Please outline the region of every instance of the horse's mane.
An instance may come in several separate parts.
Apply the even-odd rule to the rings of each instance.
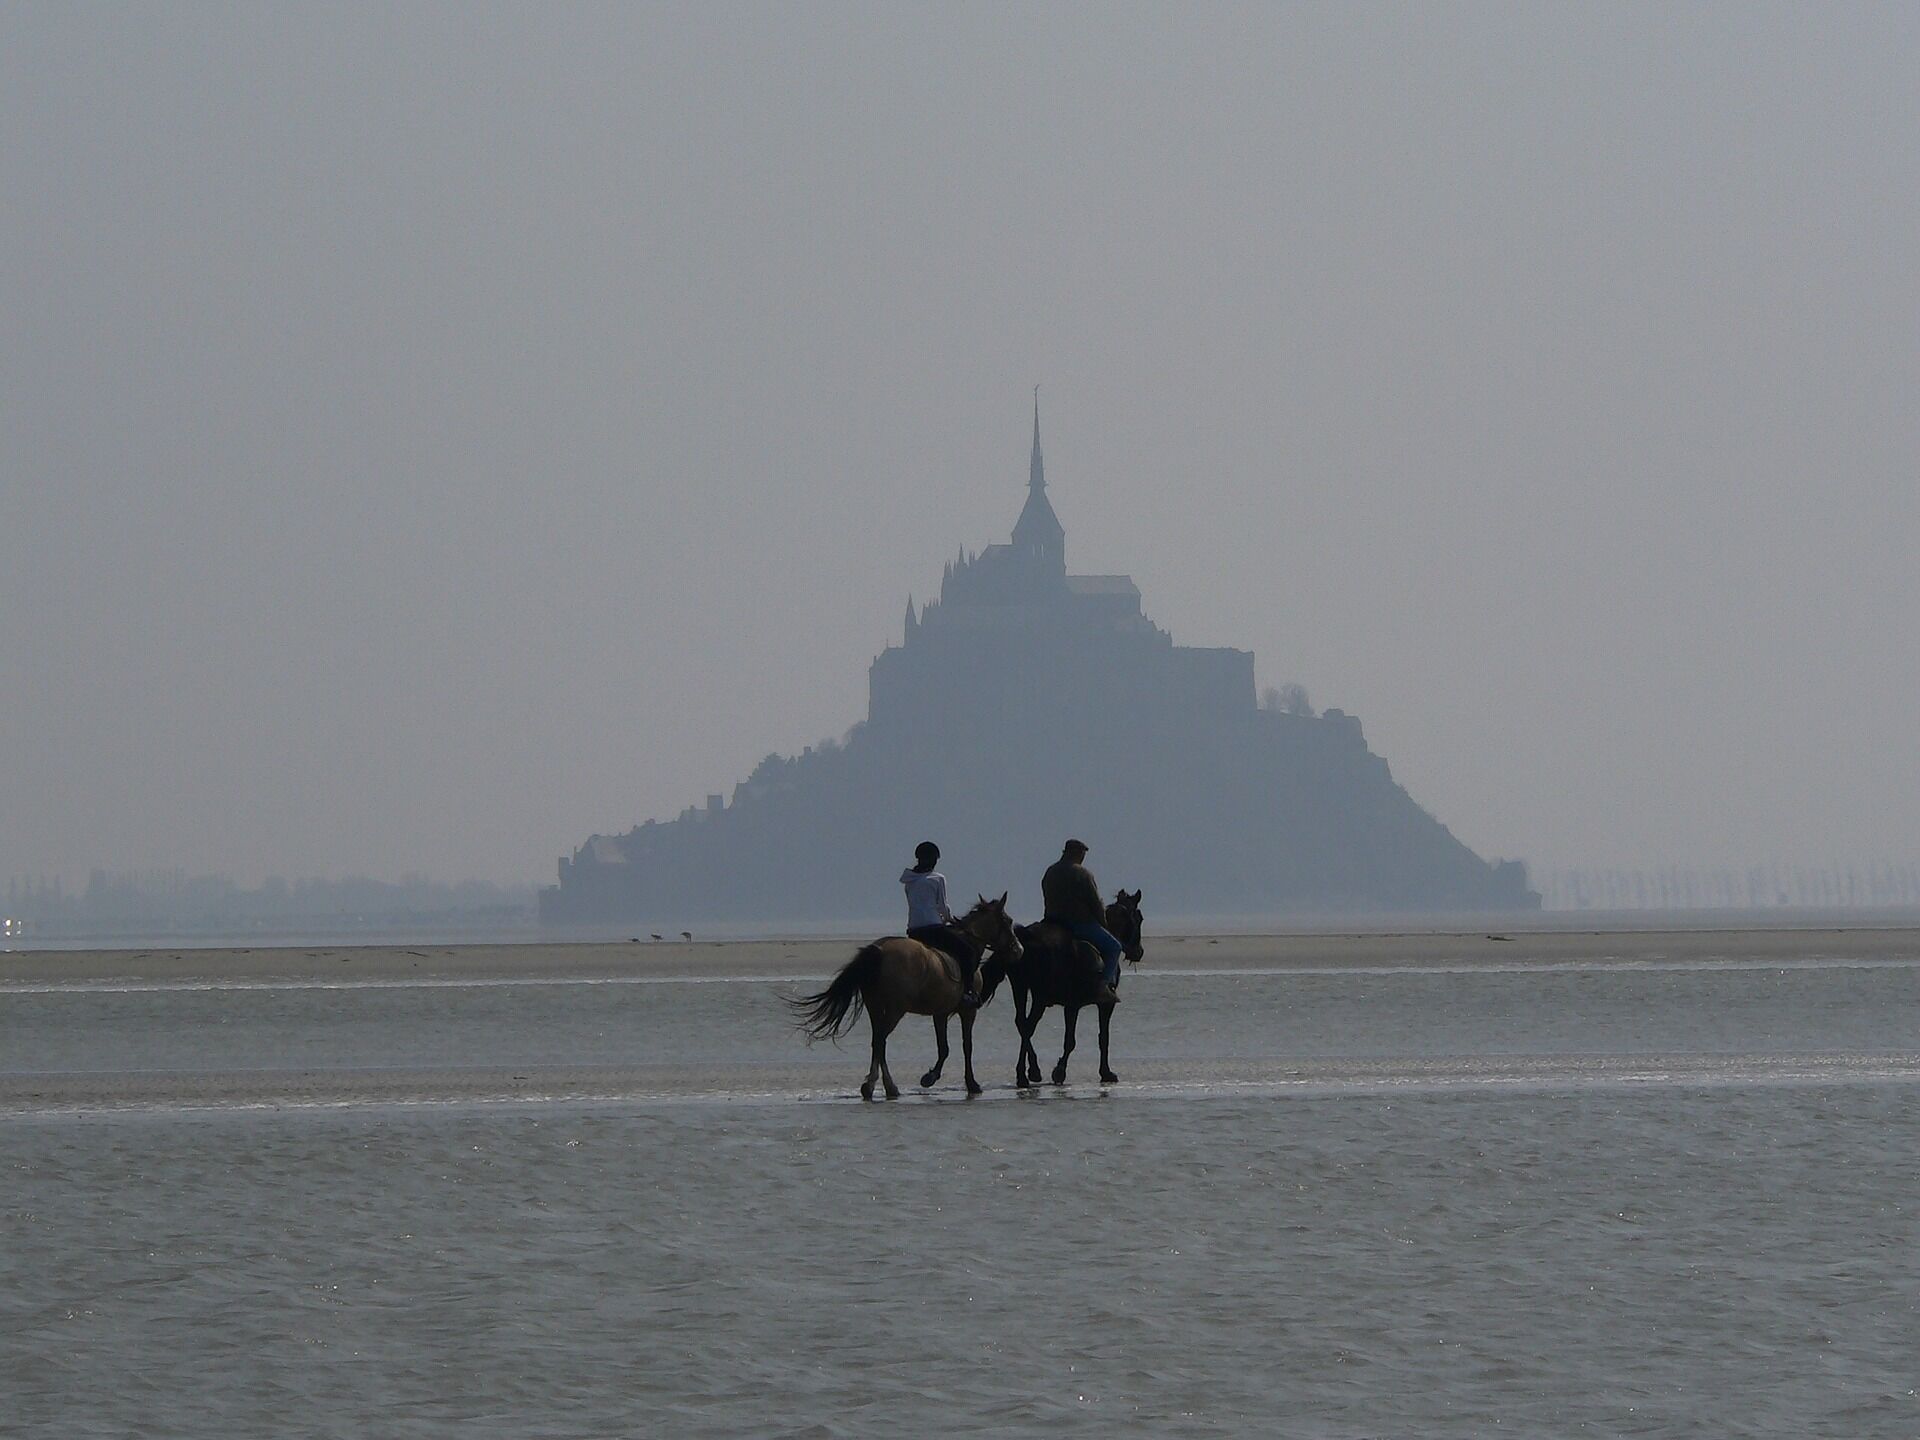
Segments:
[[[974,960],[977,967],[979,1003],[982,1007],[990,1002],[994,990],[1005,973],[1005,961],[997,955],[989,960],[987,953],[987,944],[964,930],[966,922],[994,908],[995,902],[980,899],[961,917],[955,927],[975,951]]]

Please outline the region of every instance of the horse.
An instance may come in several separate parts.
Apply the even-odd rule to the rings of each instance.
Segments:
[[[960,1014],[966,1090],[970,1096],[982,1093],[973,1071],[973,1010],[962,1006],[963,983],[957,962],[935,949],[905,937],[891,935],[862,947],[821,992],[787,1000],[810,1039],[838,1038],[865,1008],[872,1032],[871,1070],[860,1088],[863,1100],[872,1101],[876,1076],[884,1081],[886,1099],[897,1099],[900,1093],[886,1061],[886,1039],[906,1014],[929,1015],[935,1023],[938,1058],[918,1083],[928,1089],[938,1082],[949,1055],[947,1021],[956,1011]],[[974,907],[954,924],[997,963],[1017,962],[1023,951],[1003,896],[995,901],[980,897]]]
[[[1016,1003],[1016,1022],[1021,1042],[1016,1075],[1016,1087],[1040,1084],[1041,1069],[1031,1041],[1043,1012],[1052,1004],[1064,1009],[1064,1050],[1052,1073],[1053,1084],[1064,1084],[1070,1055],[1075,1048],[1077,1015],[1083,1005],[1099,1007],[1100,1078],[1104,1084],[1118,1082],[1109,1062],[1111,1003],[1103,1004],[1096,999],[1104,968],[1097,952],[1058,923],[1043,921],[1015,929],[1024,950],[1011,959],[999,956],[981,968],[981,992],[983,1004],[1003,977],[1011,983]],[[1130,964],[1143,959],[1141,893],[1121,891],[1105,911],[1105,927],[1119,939]]]

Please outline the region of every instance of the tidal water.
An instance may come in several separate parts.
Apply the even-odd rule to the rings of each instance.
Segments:
[[[893,1042],[901,1102],[861,1104],[865,1029],[838,1048],[799,1041],[778,1000],[801,985],[773,974],[740,980],[0,984],[0,1434],[40,1436],[889,1436],[933,1433],[1371,1436],[1916,1436],[1920,1427],[1920,965],[1910,961],[1430,967],[1410,940],[1406,967],[1130,974],[1113,1030],[1118,1085],[1100,1086],[1090,1016],[1064,1087],[1017,1093],[1009,999],[983,1011],[976,1065],[987,1094],[962,1096],[958,1050],[931,1096],[914,1086],[934,1051],[928,1022],[909,1020]],[[1060,1051],[1057,1013],[1039,1045],[1049,1067]]]

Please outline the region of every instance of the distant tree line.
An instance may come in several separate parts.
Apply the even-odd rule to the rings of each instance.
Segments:
[[[1312,718],[1315,714],[1305,687],[1297,682],[1289,682],[1277,687],[1269,686],[1262,690],[1260,697],[1261,709]]]
[[[179,870],[109,871],[95,868],[82,891],[68,891],[58,879],[16,878],[6,885],[5,915],[41,934],[108,932],[136,928],[164,934],[309,926],[352,929],[426,922],[528,923],[534,914],[534,888],[469,881],[447,884],[409,873],[392,882],[356,876],[338,880],[272,877],[250,888],[221,875],[191,875]]]
[[[1920,864],[1879,861],[1855,865],[1803,866],[1775,863],[1735,869],[1703,869],[1676,865],[1651,869],[1570,868],[1535,871],[1533,877],[1547,910],[1638,910],[1806,908],[1895,908],[1920,906]]]

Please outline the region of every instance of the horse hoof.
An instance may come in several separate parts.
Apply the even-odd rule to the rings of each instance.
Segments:
[[[897,1100],[900,1096],[900,1089],[896,1086],[889,1086],[886,1090],[886,1098],[889,1100]]]
[[[873,1099],[873,1087],[869,1084],[865,1084],[860,1087],[861,1096],[864,1101],[871,1102]]]
[[[966,1091],[969,1096],[974,1096],[983,1093],[983,1087],[975,1081],[969,1081],[966,1086]]]
[[[1064,1071],[1060,1070],[1056,1070],[1052,1076],[1052,1083],[1057,1086],[1064,1085],[1066,1077]]]
[[[938,1077],[935,1072],[929,1071],[920,1078],[919,1084],[921,1088],[931,1088],[936,1082]]]
[[[1112,1084],[1117,1083],[1119,1079],[1118,1075],[1110,1071],[1102,1071],[1100,1077],[1103,1083],[1108,1084]]]

